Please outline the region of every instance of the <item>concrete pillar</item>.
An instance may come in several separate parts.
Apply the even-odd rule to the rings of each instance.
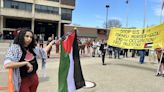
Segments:
[[[0,32],[3,33],[3,16],[0,16]]]
[[[0,32],[2,32],[2,22],[3,24],[2,20],[1,15],[2,17],[1,10],[1,4],[2,0],[0,0]]]
[[[34,32],[35,20],[35,0],[33,0],[32,11],[32,15],[31,28],[32,32]]]
[[[61,35],[61,7],[59,7],[59,11],[60,19],[58,23],[58,36],[60,39]],[[61,3],[61,0],[59,0],[59,3]]]
[[[32,18],[31,27],[32,32],[34,32],[34,28],[35,22],[34,18]]]
[[[58,31],[57,29],[58,33],[58,36],[60,39],[61,35],[61,21],[59,21],[58,24]]]

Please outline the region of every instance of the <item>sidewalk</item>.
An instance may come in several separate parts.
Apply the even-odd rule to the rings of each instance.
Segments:
[[[155,64],[149,61],[148,57],[146,57],[145,62],[147,63],[142,64],[138,63],[139,59],[138,57],[134,58],[114,59],[113,59],[106,57],[105,62],[108,65],[103,66],[100,57],[90,57],[86,55],[86,56],[81,57],[81,65],[83,73],[84,79],[88,81],[96,82],[96,86],[93,88],[83,88],[76,91],[79,92],[163,92],[164,90],[164,86],[163,88],[164,82],[164,78],[160,76],[161,77],[156,77],[155,75],[157,67],[158,64]],[[47,61],[46,69],[47,77],[45,78],[42,77],[41,64],[40,59],[39,62],[39,69],[38,71],[40,82],[37,92],[57,92],[58,86],[58,78],[59,58],[59,54],[55,54],[55,52],[53,49],[52,56]],[[5,70],[4,72],[0,72],[0,85],[4,85],[6,84],[1,82],[6,80],[1,79],[1,77],[6,78],[7,76],[7,71]],[[8,47],[6,43],[6,45],[3,44],[6,48],[2,48],[2,45],[0,44],[0,49],[4,50]],[[0,53],[0,60],[2,61],[4,55]],[[0,65],[2,65],[1,61]],[[4,92],[6,91],[2,91],[0,92]]]
[[[89,57],[87,58],[81,58],[81,62],[83,73],[85,80],[94,82],[96,83],[96,87],[88,89],[83,88],[78,90],[77,92],[163,92],[164,88],[160,85],[164,85],[164,78],[162,77],[156,77],[155,74],[157,66],[157,64],[153,64],[149,62],[147,62],[144,64],[139,64],[138,62],[138,58],[120,59],[110,59],[106,58],[106,64],[108,65],[102,66],[101,62],[101,58],[95,57],[96,58]],[[47,64],[47,77],[46,79],[40,78],[40,84],[38,90],[38,92],[57,92],[58,84],[58,71],[59,59],[49,59],[49,61]],[[39,70],[39,76],[41,76],[41,70]]]

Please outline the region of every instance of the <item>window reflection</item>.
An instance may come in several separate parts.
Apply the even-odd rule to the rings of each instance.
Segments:
[[[18,2],[10,0],[4,0],[4,7],[6,8],[10,8],[23,10],[28,11],[32,11],[32,4],[28,3]]]
[[[59,2],[59,0],[46,0],[48,1],[52,1]]]
[[[75,0],[61,0],[61,4],[69,5],[74,6],[75,6]]]
[[[40,5],[36,5],[35,7],[35,11],[38,12],[46,13],[53,14],[59,14],[59,8],[55,7],[48,6]]]
[[[61,11],[61,19],[64,20],[72,20],[72,10],[70,9],[62,8]]]

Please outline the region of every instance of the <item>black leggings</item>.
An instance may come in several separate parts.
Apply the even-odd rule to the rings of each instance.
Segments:
[[[102,64],[104,64],[105,60],[105,56],[106,52],[104,52],[106,51],[102,52]]]
[[[161,63],[163,63],[164,65],[164,59],[163,57]],[[158,62],[160,62],[160,59],[158,59]]]

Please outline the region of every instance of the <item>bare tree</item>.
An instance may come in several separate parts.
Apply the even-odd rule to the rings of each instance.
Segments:
[[[105,21],[103,25],[104,27],[105,28],[106,28],[106,24],[107,26],[107,28],[116,27],[121,27],[122,25],[120,21],[121,20],[115,19],[110,19],[112,20],[108,20],[107,24],[106,23]]]

